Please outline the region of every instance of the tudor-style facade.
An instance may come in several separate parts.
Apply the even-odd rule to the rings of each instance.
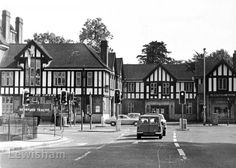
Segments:
[[[102,118],[107,118],[114,114],[115,110],[114,98],[114,90],[118,88],[121,89],[122,75],[121,67],[123,62],[121,58],[118,62],[120,67],[117,66],[115,54],[108,54],[107,49],[108,48],[107,41],[103,41],[101,47],[102,52],[101,56],[97,55],[92,49],[83,44],[39,44],[34,41],[31,41],[27,44],[10,44],[9,50],[5,51],[0,67],[1,82],[0,91],[0,113],[4,116],[10,113],[17,112],[22,104],[22,94],[24,89],[29,91],[31,95],[31,102],[36,102],[40,104],[50,105],[54,104],[54,99],[56,95],[61,93],[62,89],[72,93],[82,101],[76,110],[79,117],[82,110],[85,113],[84,118],[85,122],[89,120],[89,116],[87,115],[87,106],[86,97],[92,94],[93,121],[100,122]]]
[[[196,102],[195,100],[196,96],[196,90],[192,76],[193,72],[189,71],[186,65],[182,64],[174,65],[156,65],[124,64],[124,71],[123,94],[123,98],[122,102],[123,112],[124,113],[138,112],[142,114],[146,113],[155,112],[164,114],[165,118],[168,120],[178,120],[181,115],[181,106],[179,103],[179,95],[180,91],[186,91],[187,103],[185,107],[185,117],[191,120],[196,120]]]
[[[236,121],[236,73],[234,69],[236,65],[226,61],[222,59],[218,61],[212,62],[206,61],[206,118],[209,123],[217,116],[219,122],[224,123],[228,122],[235,123]],[[198,90],[197,100],[198,116],[199,120],[202,120],[203,116],[203,79],[202,62],[197,62],[196,69],[197,67],[196,76],[195,74],[196,83]],[[228,100],[232,105],[231,110],[228,110]],[[236,59],[236,53],[234,53],[233,59]]]

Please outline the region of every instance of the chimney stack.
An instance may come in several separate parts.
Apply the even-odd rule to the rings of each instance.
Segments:
[[[101,58],[106,65],[108,66],[108,44],[107,40],[102,40],[101,43],[100,48],[101,46]]]
[[[16,17],[15,24],[15,28],[17,33],[16,36],[16,43],[22,43],[23,37],[23,19],[19,17]]]
[[[236,49],[233,54],[233,68],[236,73]]]
[[[2,21],[3,35],[5,39],[6,42],[9,43],[10,43],[10,12],[6,11],[8,10],[3,10],[2,13]]]

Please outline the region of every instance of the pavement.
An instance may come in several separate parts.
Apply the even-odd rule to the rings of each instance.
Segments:
[[[83,126],[83,130],[81,130],[81,125],[77,123],[74,127],[74,125],[68,126],[70,125],[63,127],[61,131],[59,127],[55,127],[56,133],[54,136],[54,126],[52,125],[39,125],[37,138],[29,140],[21,141],[1,141],[0,144],[0,153],[10,152],[11,151],[26,150],[31,148],[42,147],[55,144],[68,142],[71,140],[67,137],[63,137],[64,132],[76,131],[85,132],[117,132],[116,127],[112,127],[109,125],[93,124],[90,130],[90,124],[84,124]]]

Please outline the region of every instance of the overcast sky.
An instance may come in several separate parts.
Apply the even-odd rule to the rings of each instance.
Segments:
[[[167,49],[172,52],[169,56],[178,60],[186,60],[191,59],[196,50],[198,52],[203,52],[203,47],[209,53],[222,48],[228,51],[231,56],[236,47],[236,0],[115,0],[38,0],[1,0],[0,10],[8,10],[11,14],[11,24],[15,26],[15,17],[20,16],[23,20],[24,24],[23,31],[23,39],[33,38],[34,33],[52,32],[67,39],[71,39],[75,41],[79,41],[79,34],[85,22],[88,18],[92,19],[100,17],[109,30],[115,38],[109,42],[109,46],[116,52],[117,57],[122,57],[125,63],[133,64],[138,63],[136,56],[140,54],[144,44],[147,44],[152,41],[164,41],[167,45]]]

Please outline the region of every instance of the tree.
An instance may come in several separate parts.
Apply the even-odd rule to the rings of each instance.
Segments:
[[[84,26],[80,32],[79,38],[81,43],[82,42],[85,43],[93,48],[99,53],[100,51],[100,44],[102,40],[107,39],[105,40],[112,39],[113,39],[113,35],[108,30],[105,24],[103,23],[101,18],[97,18],[95,19],[87,19],[87,20],[84,25]]]
[[[65,43],[73,43],[73,40],[69,40],[71,39],[67,40],[63,38],[65,37],[57,36],[53,33],[45,32],[47,33],[34,33],[33,38],[36,41],[43,44],[44,43],[58,43],[56,44]],[[26,41],[27,42],[31,40],[29,39],[28,39],[24,41]]]
[[[167,50],[166,45],[165,43],[161,41],[162,42],[153,41],[148,44],[146,44],[142,47],[144,47],[142,50],[142,55],[139,55],[135,58],[138,58],[139,62],[139,63],[146,64],[155,64],[162,63],[160,64],[169,63],[178,63],[178,61],[177,61],[172,58],[167,56],[167,54],[171,53],[171,52]]]
[[[230,56],[226,50],[222,49],[218,50],[217,50],[213,52],[212,53],[207,55],[207,52],[205,56],[206,61],[211,62],[213,62],[224,59],[226,61],[230,63],[232,63],[232,60]],[[195,63],[198,61],[203,60],[204,54],[205,53],[200,53],[195,51],[195,54],[193,54],[193,58],[192,59],[185,62],[189,67],[193,72],[195,69]]]

